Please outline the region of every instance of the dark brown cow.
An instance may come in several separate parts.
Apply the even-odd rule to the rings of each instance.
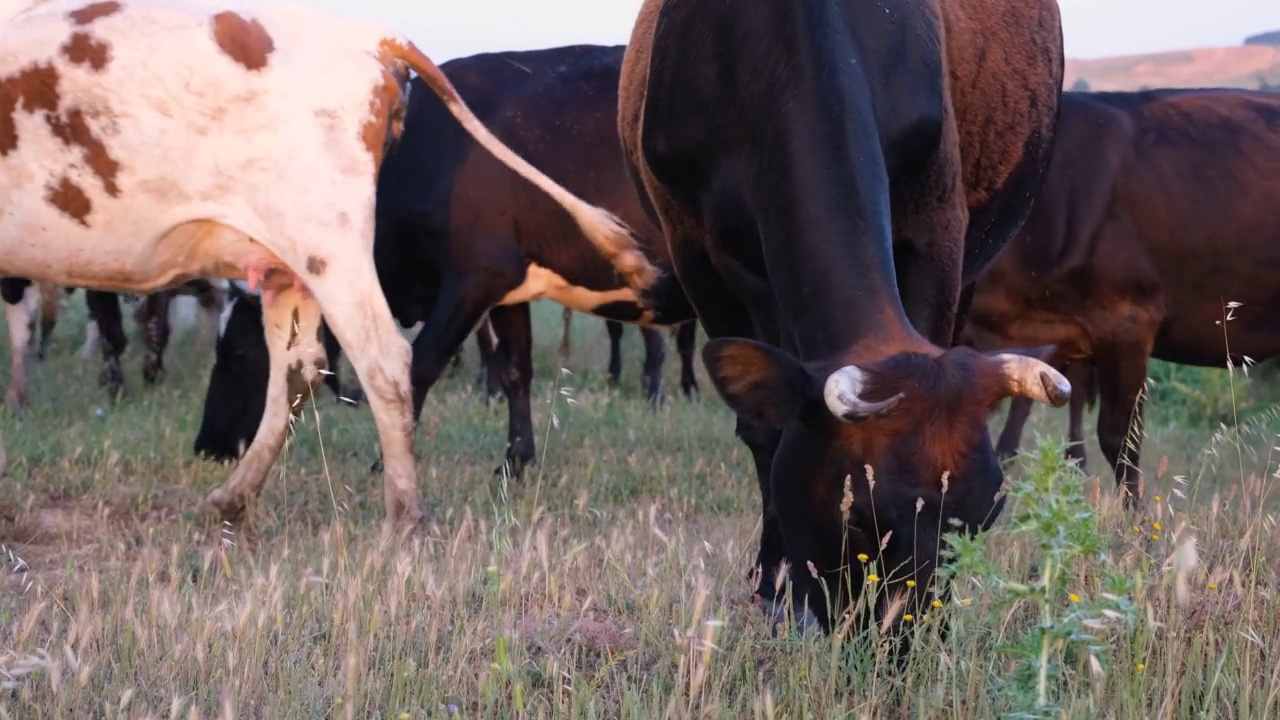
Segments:
[[[618,123],[635,181],[645,191],[665,234],[676,274],[710,339],[702,354],[716,388],[738,415],[738,434],[753,452],[763,503],[759,593],[772,610],[778,569],[787,561],[797,603],[806,603],[826,630],[867,577],[857,555],[868,555],[889,590],[880,597],[907,596],[899,612],[918,613],[930,606],[941,534],[955,521],[968,533],[990,525],[1002,508],[1001,473],[986,430],[986,413],[1001,397],[1020,395],[1061,406],[1071,390],[1058,371],[1025,355],[989,356],[950,346],[961,287],[973,281],[1023,222],[1049,159],[1063,69],[1058,6],[1051,0],[957,0],[941,3],[786,0],[646,0],[631,37],[621,81]]]
[[[1057,345],[1054,362],[1086,361],[1096,367],[1099,398],[1098,440],[1131,504],[1141,499],[1140,437],[1130,437],[1131,421],[1141,423],[1148,358],[1202,367],[1225,367],[1229,360],[1239,366],[1246,356],[1258,361],[1280,354],[1280,288],[1273,277],[1280,264],[1280,214],[1273,205],[1280,199],[1280,95],[1235,89],[1167,89],[1132,93],[1065,93],[1050,175],[1025,227],[977,284],[962,341],[984,350],[1017,344]],[[1015,401],[1008,433],[1014,449],[1027,411]]]

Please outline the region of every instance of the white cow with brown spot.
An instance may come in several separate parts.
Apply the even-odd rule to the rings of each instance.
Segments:
[[[50,0],[20,10],[0,9],[0,46],[0,275],[121,292],[150,293],[201,276],[246,280],[265,294],[265,330],[272,366],[264,418],[254,440],[230,479],[207,498],[225,516],[235,516],[258,494],[286,436],[290,400],[314,386],[325,360],[318,334],[321,311],[349,356],[373,411],[383,449],[387,519],[420,517],[412,446],[408,372],[409,350],[380,291],[372,259],[375,179],[386,145],[398,134],[410,68],[422,77],[479,143],[562,204],[596,246],[638,290],[657,279],[626,226],[609,213],[583,202],[513,153],[477,121],[436,66],[411,43],[381,29],[331,17],[299,4],[232,10],[189,2],[64,2]]]

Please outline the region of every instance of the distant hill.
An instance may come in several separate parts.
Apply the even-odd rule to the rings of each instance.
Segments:
[[[1235,87],[1255,89],[1265,85],[1280,89],[1280,46],[1261,42],[1277,32],[1253,36],[1250,44],[1235,47],[1209,48],[1084,60],[1066,60],[1064,88],[1084,89],[1077,84],[1083,78],[1090,90],[1137,90],[1146,87]]]

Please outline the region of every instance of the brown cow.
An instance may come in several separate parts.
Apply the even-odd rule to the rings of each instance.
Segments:
[[[978,282],[961,341],[983,350],[1016,345],[1057,345],[1055,364],[1084,361],[1096,367],[1099,398],[1098,440],[1131,506],[1141,500],[1140,437],[1130,437],[1131,422],[1141,424],[1148,358],[1209,368],[1242,363],[1245,356],[1260,361],[1280,354],[1280,293],[1273,278],[1280,263],[1280,215],[1271,204],[1280,199],[1280,95],[1233,89],[1165,89],[1141,92],[1065,93],[1050,174],[1023,230]],[[1027,410],[1013,401],[1006,452],[1015,450]]]

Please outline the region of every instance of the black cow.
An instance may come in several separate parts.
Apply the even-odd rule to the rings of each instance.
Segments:
[[[1063,72],[1062,34],[1054,0],[954,0],[945,3],[839,0],[645,0],[631,37],[621,81],[618,122],[630,169],[663,227],[676,274],[709,337],[702,356],[716,389],[738,415],[737,432],[753,453],[764,505],[757,591],[767,612],[777,612],[779,568],[788,563],[797,613],[828,630],[869,578],[865,555],[882,581],[877,614],[927,612],[933,597],[940,535],[956,522],[968,533],[987,527],[1002,509],[1002,475],[986,429],[986,413],[1001,398],[1016,394],[1060,406],[1069,399],[1070,385],[1054,368],[1025,355],[988,356],[951,344],[960,295],[1024,221],[1049,159]]]
[[[1065,93],[1050,173],[1026,225],[978,282],[962,340],[985,350],[1017,344],[1056,345],[1052,363],[1096,368],[1099,444],[1131,507],[1141,503],[1140,436],[1129,429],[1141,425],[1148,358],[1208,368],[1242,364],[1245,356],[1259,362],[1280,355],[1280,296],[1272,278],[1280,264],[1280,139],[1280,95],[1235,89],[1163,89],[1139,92]],[[1014,400],[999,449],[1008,454],[1016,450],[1029,408]],[[1082,442],[1081,407],[1073,406],[1072,441]],[[1072,454],[1084,459],[1081,445]]]
[[[673,277],[663,279],[646,298],[638,298],[564,210],[477,145],[432,92],[414,79],[402,136],[385,158],[379,176],[374,254],[380,282],[394,316],[405,327],[424,322],[413,344],[412,378],[415,419],[420,415],[426,394],[470,333],[487,316],[496,337],[495,357],[509,405],[509,442],[504,466],[517,476],[536,457],[529,393],[532,374],[529,302],[543,297],[603,318],[650,327],[671,326],[694,320],[692,309]],[[663,244],[651,241],[660,233],[647,217],[625,171],[616,128],[617,88],[624,48],[582,45],[533,51],[490,53],[449,61],[440,66],[479,119],[515,151],[576,194],[616,214],[635,230],[658,267],[668,267]],[[257,395],[260,384],[214,369],[207,402],[224,402],[234,392]],[[217,423],[201,427],[202,438],[231,437],[239,430]],[[660,376],[652,372],[648,389],[652,398],[660,396]],[[233,351],[231,333],[225,335],[218,354]],[[206,410],[206,418],[232,418],[232,412]]]

